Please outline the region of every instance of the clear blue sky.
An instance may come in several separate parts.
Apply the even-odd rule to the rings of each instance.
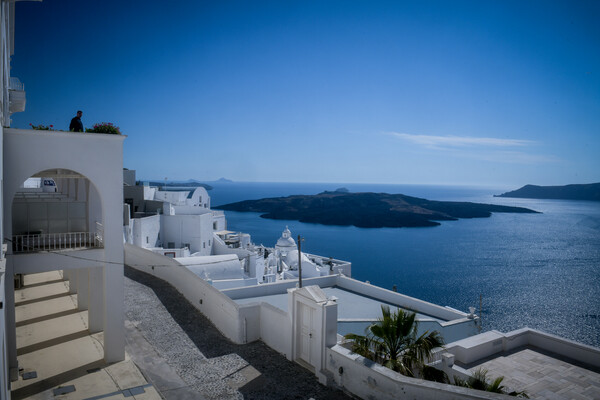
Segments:
[[[77,109],[82,109],[85,127],[103,121],[116,123],[126,135],[123,166],[137,170],[141,179],[215,179],[222,177],[244,181],[281,181],[507,185],[587,183],[600,181],[600,1],[569,1],[234,1],[46,0],[42,3],[18,2],[16,6],[16,36],[11,75],[21,78],[27,93],[27,110],[13,116],[13,127],[27,128],[29,123],[50,124],[65,130]]]

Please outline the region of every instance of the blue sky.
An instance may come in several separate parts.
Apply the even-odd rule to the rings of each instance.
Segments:
[[[124,147],[124,166],[137,170],[140,179],[215,179],[222,177],[243,181],[332,182],[501,185],[589,183],[600,181],[600,23],[599,1],[291,1],[95,1],[47,0],[17,3],[15,51],[12,61],[12,75],[21,78],[27,93],[27,110],[13,116],[13,127],[27,128],[29,123],[50,124],[65,130],[77,109],[82,109],[85,127],[101,121],[116,123],[127,136]]]

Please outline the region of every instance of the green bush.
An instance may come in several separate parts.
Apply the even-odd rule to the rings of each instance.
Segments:
[[[116,126],[111,123],[101,122],[103,123],[98,123],[93,126],[93,128],[87,128],[85,132],[92,133],[116,134],[120,135],[121,133],[120,129]]]

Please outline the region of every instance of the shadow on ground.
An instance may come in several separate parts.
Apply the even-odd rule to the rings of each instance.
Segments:
[[[174,319],[202,353],[208,358],[212,358],[234,353],[239,355],[262,375],[237,390],[247,399],[348,399],[352,398],[341,391],[321,385],[314,375],[294,362],[290,362],[283,356],[259,341],[243,345],[236,344],[224,337],[206,317],[195,308],[175,289],[168,283],[157,278],[129,267],[125,265],[125,276],[152,289],[158,298]]]

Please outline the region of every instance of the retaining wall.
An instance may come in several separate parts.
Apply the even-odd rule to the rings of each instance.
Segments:
[[[515,398],[505,395],[480,391],[407,377],[362,357],[339,345],[327,349],[327,368],[338,386],[364,399],[392,400],[400,398],[415,399],[475,400],[508,399]]]

